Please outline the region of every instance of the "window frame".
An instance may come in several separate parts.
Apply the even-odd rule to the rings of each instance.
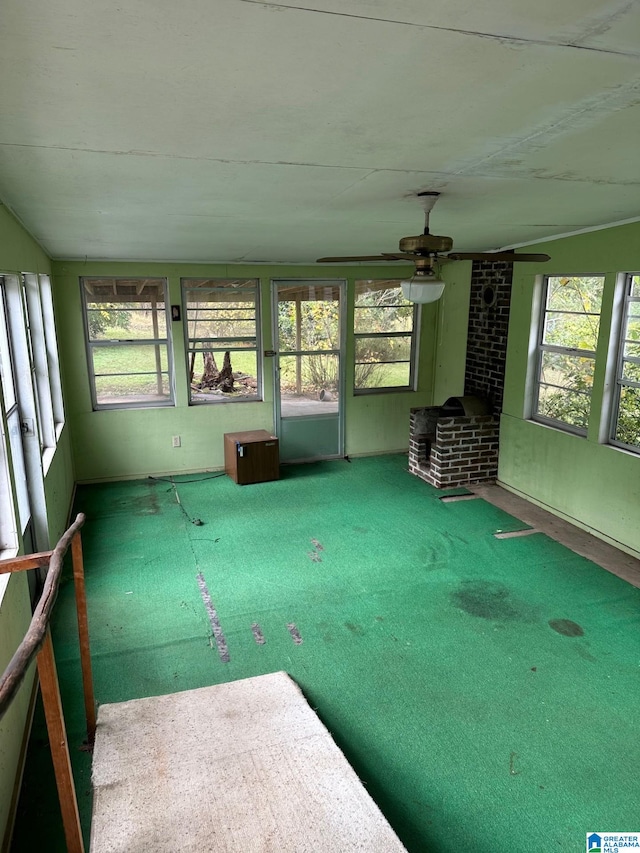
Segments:
[[[624,363],[630,359],[624,355],[626,339],[625,333],[630,306],[634,304],[640,305],[640,295],[633,297],[632,292],[635,278],[640,292],[640,272],[624,272],[623,277],[623,287],[622,300],[618,315],[613,321],[616,325],[617,340],[615,362],[615,373],[613,377],[614,390],[611,401],[608,436],[608,443],[613,446],[640,455],[640,445],[631,445],[616,438],[616,431],[619,419],[621,396],[623,387],[632,387],[640,389],[640,382],[623,379]],[[640,365],[640,358],[635,357],[635,363]]]
[[[535,357],[530,420],[582,437],[586,437],[588,432],[588,426],[582,427],[553,418],[538,412],[541,384],[550,384],[541,382],[544,352],[552,352],[571,357],[588,358],[592,360],[595,376],[597,351],[597,341],[595,350],[589,350],[573,347],[564,347],[557,345],[544,343],[550,279],[563,278],[599,278],[602,282],[602,292],[600,308],[598,312],[587,312],[557,311],[553,313],[574,314],[581,316],[598,316],[598,339],[601,333],[602,303],[604,295],[605,277],[603,273],[555,273],[542,276],[540,298],[540,303],[537,319],[538,327],[536,331]],[[593,413],[591,393],[589,403],[589,421]]]
[[[40,300],[40,309],[42,314],[44,329],[44,342],[48,371],[53,419],[56,442],[59,437],[65,422],[65,413],[57,334],[57,330],[53,300],[53,290],[50,275],[40,274],[38,278],[38,284]]]
[[[261,281],[258,277],[220,278],[190,276],[181,278],[181,297],[187,379],[188,402],[190,406],[217,405],[232,403],[252,403],[264,401],[264,384],[263,379],[264,367],[262,345]],[[189,330],[190,319],[187,296],[188,290],[194,290],[201,286],[207,286],[213,291],[228,292],[233,282],[242,281],[241,289],[247,292],[254,291],[254,308],[255,336],[231,336],[226,338],[190,337]],[[212,345],[211,350],[216,352],[223,351],[248,353],[255,352],[256,358],[256,379],[257,385],[255,394],[243,396],[213,396],[209,399],[194,399],[191,384],[190,357],[192,353],[196,354],[204,351],[196,346],[206,342]],[[237,347],[216,345],[217,339],[226,342],[254,342],[254,347],[245,346]]]
[[[366,310],[376,306],[357,306],[358,286],[363,283],[370,283],[374,285],[377,283],[388,282],[389,286],[385,288],[379,287],[375,290],[387,290],[400,289],[401,279],[356,279],[354,283],[353,321],[352,327],[354,344],[354,357],[353,396],[394,393],[415,392],[417,387],[418,369],[417,363],[418,359],[420,330],[422,314],[420,304],[412,303],[412,314],[411,331],[389,332],[356,332],[357,311],[364,309]],[[411,338],[409,359],[390,362],[377,361],[371,364],[384,364],[409,363],[409,381],[407,385],[384,386],[374,387],[357,387],[356,382],[357,365],[364,362],[357,362],[357,344],[359,339],[386,338]],[[396,305],[377,306],[378,309],[408,307],[404,303]]]
[[[36,390],[36,408],[40,429],[41,451],[44,459],[45,453],[54,451],[56,444],[56,429],[54,417],[50,374],[46,346],[46,334],[43,314],[39,279],[37,275],[32,273],[24,273],[21,277],[24,317],[33,385]]]
[[[15,484],[13,478],[13,466],[9,420],[18,412],[18,401],[15,386],[13,360],[9,327],[6,312],[5,287],[5,276],[0,273],[0,373],[2,380],[0,384],[0,508],[0,552],[3,556],[17,554],[18,542],[18,521]],[[12,398],[7,399],[7,393],[10,389]],[[0,598],[4,589],[0,585]]]
[[[168,281],[165,276],[125,276],[94,275],[79,277],[88,374],[93,411],[99,411],[175,407],[175,385]],[[106,280],[113,281],[141,282],[148,281],[162,282],[163,293],[166,337],[148,338],[124,338],[92,341],[90,337],[88,309],[87,305],[89,293],[85,282]],[[93,356],[94,349],[105,348],[123,348],[133,346],[166,346],[168,387],[169,393],[166,399],[137,399],[129,401],[111,402],[98,402],[96,383],[96,375]],[[159,371],[155,375],[162,375],[163,371]],[[124,375],[136,375],[133,373]]]

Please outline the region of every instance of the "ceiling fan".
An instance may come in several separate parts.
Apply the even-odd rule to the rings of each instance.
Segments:
[[[416,194],[422,204],[425,215],[425,226],[422,234],[400,238],[398,252],[373,255],[334,257],[325,257],[317,259],[317,263],[340,263],[358,261],[409,261],[415,263],[415,273],[410,280],[402,282],[403,290],[406,297],[414,302],[435,302],[442,294],[445,284],[436,276],[439,266],[442,262],[469,260],[491,261],[544,262],[550,259],[547,254],[517,254],[513,252],[475,252],[459,253],[451,252],[454,243],[450,237],[431,234],[429,228],[429,215],[441,193],[426,191]]]

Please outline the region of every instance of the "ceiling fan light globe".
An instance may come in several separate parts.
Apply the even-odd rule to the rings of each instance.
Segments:
[[[423,277],[415,277],[401,283],[403,294],[405,298],[414,303],[425,304],[437,301],[443,294],[445,287],[445,283],[437,279],[426,279]]]

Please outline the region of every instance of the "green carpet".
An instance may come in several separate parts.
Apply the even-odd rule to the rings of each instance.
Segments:
[[[227,478],[176,477],[182,510],[170,482],[152,480],[80,487],[75,508],[88,516],[83,535],[96,696],[100,703],[168,693],[285,669],[297,681],[409,851],[441,853],[583,849],[587,830],[638,830],[640,746],[637,731],[640,649],[639,591],[541,534],[496,541],[493,533],[527,526],[480,499],[442,504],[435,489],[407,473],[404,455],[286,467],[279,482],[240,487]],[[66,575],[55,614],[54,639],[83,821],[88,836],[91,807],[89,757],[77,749],[83,738],[83,716],[72,580]],[[47,786],[47,746],[40,722],[34,730],[13,850],[63,850],[59,820]],[[211,620],[211,608],[218,618],[230,660],[223,663]],[[210,593],[211,607],[206,609],[197,575]]]

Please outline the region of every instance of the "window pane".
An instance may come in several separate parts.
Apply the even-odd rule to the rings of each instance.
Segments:
[[[285,356],[280,358],[280,386],[281,412],[284,417],[302,416],[309,414],[334,412],[338,411],[339,388],[339,357],[333,354],[313,354],[315,355]]]
[[[595,359],[556,353],[544,352],[542,358],[539,395],[537,413],[544,416],[567,424],[586,429],[588,421],[595,363]]]
[[[95,377],[97,402],[100,404],[120,402],[144,401],[148,402],[162,400],[169,396],[168,367],[168,356],[166,344],[128,345],[124,344],[120,346],[92,346],[93,365]]]
[[[393,364],[387,364],[371,362],[367,363],[355,363],[355,387],[359,389],[409,387],[410,383],[410,362],[400,362]]]
[[[599,326],[599,317],[591,315],[580,315],[560,313],[547,313],[545,317],[543,343],[551,345],[591,351],[596,351]]]
[[[5,306],[4,301],[4,288],[0,288],[0,375],[4,397],[5,408],[7,412],[11,411],[16,404],[16,398],[8,332],[8,326],[6,322]]]
[[[37,388],[36,400],[42,445],[43,449],[47,447],[54,447],[56,442],[55,428],[49,371],[49,365],[47,355],[44,323],[39,281],[37,275],[27,274],[24,277],[24,289],[27,324],[32,366]]]
[[[624,336],[626,340],[635,341],[640,341],[640,312],[636,303],[631,303],[629,306],[630,309],[635,309],[635,312],[630,310],[630,312],[626,322]]]
[[[8,457],[4,434],[0,431],[0,550],[17,548],[16,527],[13,500],[10,486]]]
[[[356,295],[354,325],[355,333],[407,331],[411,332],[413,324],[414,306],[403,295],[399,282],[386,282],[395,285],[383,288],[371,289],[363,289],[358,286],[363,283],[357,282],[356,287]],[[374,282],[366,282],[363,284],[374,284]]]
[[[640,298],[640,275],[636,275],[631,277],[631,284],[630,295],[636,298]]]
[[[640,363],[624,360],[622,364],[622,379],[623,381],[640,383]]]
[[[255,348],[244,351],[235,351],[209,350],[190,353],[189,361],[191,396],[192,402],[210,402],[223,399],[229,400],[240,399],[258,399],[257,364],[258,355]],[[225,369],[225,359],[227,355],[230,371],[219,373]]]
[[[145,377],[137,375],[112,377],[113,376],[96,376],[95,381],[97,404],[102,405],[142,403],[148,404],[150,402],[161,403],[170,400],[169,374],[161,374],[156,377]]]
[[[23,534],[31,516],[27,478],[22,440],[22,434],[20,426],[20,417],[17,407],[7,419],[8,429],[15,488],[21,530]]]
[[[334,350],[339,348],[339,302],[335,299],[323,298],[324,288],[308,288],[304,290],[300,289],[300,298],[291,299],[285,298],[279,291],[278,313],[279,345],[280,351],[315,350]],[[334,288],[327,288],[329,296],[333,296]]]
[[[248,338],[255,341],[256,331],[256,324],[255,317],[244,319],[240,317],[227,316],[212,319],[200,318],[188,320],[188,336],[193,340],[201,339],[226,340],[232,340],[238,338]]]
[[[640,342],[636,343],[627,341],[624,344],[624,357],[629,358],[640,358]]]
[[[90,340],[121,340],[166,338],[167,333],[164,288],[164,279],[114,279],[84,278],[83,284],[86,306],[87,323]]]
[[[90,340],[129,340],[166,338],[166,315],[164,302],[150,303],[103,303],[87,302],[87,318]]]
[[[623,387],[621,390],[618,416],[614,434],[614,439],[625,444],[635,447],[640,447],[640,389],[632,387]]]
[[[413,324],[413,317],[414,311],[413,304],[408,305],[400,305],[373,307],[356,307],[354,314],[354,329],[356,333],[379,332],[406,332],[411,333]]]
[[[56,425],[64,424],[64,408],[62,394],[56,326],[50,277],[46,275],[39,276],[47,356],[49,368],[49,374],[54,420]]]
[[[566,388],[562,389],[541,384],[539,392],[538,413],[543,416],[582,429],[587,429],[590,407],[590,394],[572,391]]]
[[[592,387],[595,362],[594,358],[549,352],[543,352],[540,379],[543,383],[590,393]]]
[[[547,310],[600,314],[601,306],[604,283],[604,276],[586,277],[562,276],[550,276],[547,280]]]
[[[93,355],[94,371],[96,375],[107,374],[118,374],[155,373],[158,368],[163,371],[168,371],[168,358],[166,346],[162,344],[125,344],[121,346],[96,346],[92,348]]]
[[[356,363],[410,361],[411,353],[411,336],[383,337],[360,336],[356,339],[355,344]]]
[[[215,339],[215,341],[194,339],[190,340],[190,351],[200,352],[211,351],[211,347],[215,347],[216,351],[223,352],[229,349],[232,353],[235,350],[247,350],[256,351],[256,343],[255,339],[242,340],[236,339]]]

